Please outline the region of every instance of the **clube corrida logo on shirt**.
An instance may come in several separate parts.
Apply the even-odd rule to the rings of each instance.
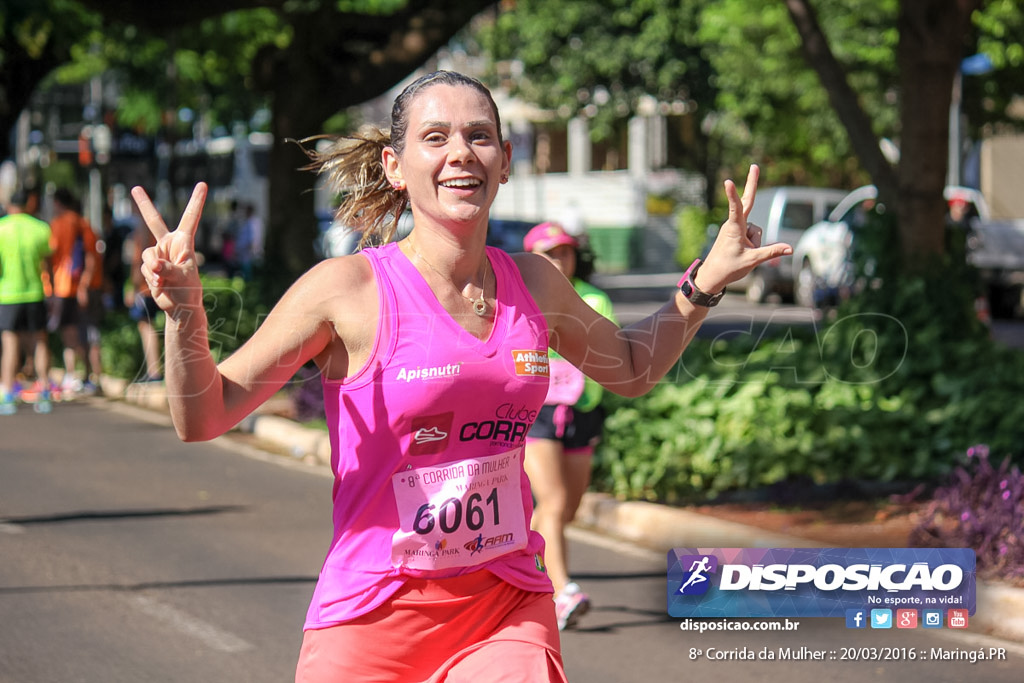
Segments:
[[[736,617],[845,616],[847,610],[855,608],[961,608],[974,615],[976,580],[974,551],[969,549],[865,548],[676,548],[668,552],[667,603],[669,615],[679,617]]]

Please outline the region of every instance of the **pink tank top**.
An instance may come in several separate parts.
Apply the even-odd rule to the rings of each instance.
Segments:
[[[387,600],[409,576],[443,578],[485,569],[513,585],[529,591],[552,592],[542,561],[543,539],[529,528],[533,500],[522,461],[524,440],[546,395],[548,383],[548,330],[512,259],[498,248],[486,250],[496,278],[495,320],[489,339],[480,340],[463,330],[439,303],[424,279],[395,243],[360,252],[370,261],[378,286],[380,313],[374,348],[365,367],[344,381],[323,380],[326,413],[332,447],[334,535],[307,615],[305,629],[326,628],[366,614]]]

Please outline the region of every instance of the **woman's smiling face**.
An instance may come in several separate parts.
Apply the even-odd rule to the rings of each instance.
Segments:
[[[409,105],[408,126],[401,158],[391,148],[385,149],[384,160],[389,179],[405,185],[415,217],[443,224],[486,222],[489,211],[502,179],[510,167],[511,145],[502,141],[491,103],[483,94],[468,86],[437,84],[422,90]]]

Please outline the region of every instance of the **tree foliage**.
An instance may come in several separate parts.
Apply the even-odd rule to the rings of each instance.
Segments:
[[[735,176],[753,159],[763,162],[766,183],[853,185],[870,178],[888,194],[925,198],[906,207],[903,248],[927,252],[939,246],[934,228],[940,221],[949,86],[960,58],[981,51],[992,59],[995,71],[983,78],[964,78],[964,111],[971,126],[1008,127],[1007,106],[1024,88],[1024,11],[1012,0],[792,0],[766,4],[744,0],[661,1],[649,0],[520,0],[502,13],[481,41],[505,65],[521,64],[503,73],[522,95],[566,118],[581,113],[591,118],[595,136],[610,135],[617,119],[639,110],[651,98],[680,105],[701,120],[695,140],[702,169],[713,178],[719,165]],[[40,80],[62,63],[61,81],[81,80],[98,71],[117,67],[127,88],[120,105],[121,120],[149,130],[168,124],[166,112],[183,107],[205,112],[213,124],[228,126],[267,104],[275,117],[266,125],[279,141],[316,134],[337,111],[379,95],[426,60],[490,0],[451,4],[438,0],[187,0],[170,4],[107,0],[8,0],[1,9],[0,125],[7,131]],[[297,180],[294,170],[304,160],[294,147],[275,148],[274,172],[285,174],[272,181],[271,251],[286,281],[311,263],[314,231],[308,192],[313,179]],[[889,138],[903,149],[898,170],[879,162],[878,138]],[[798,9],[817,20],[807,32],[793,19]],[[838,77],[819,68],[831,57],[839,68]]]
[[[501,13],[493,25],[482,30],[481,42],[497,61],[515,59],[522,67],[509,82],[515,92],[525,99],[557,112],[564,119],[583,113],[590,118],[592,134],[599,140],[611,135],[614,121],[636,111],[642,98],[652,96],[663,102],[709,103],[714,97],[708,65],[692,36],[696,29],[697,14],[694,3],[664,3],[657,0],[563,0],[556,2],[521,0],[515,3],[514,11]]]
[[[251,123],[253,113],[267,106],[267,96],[254,87],[252,67],[259,49],[266,45],[286,46],[289,41],[287,28],[272,11],[265,9],[239,11],[207,19],[157,35],[130,24],[112,23],[87,35],[71,48],[72,61],[61,66],[52,74],[58,83],[83,83],[96,74],[118,82],[119,98],[115,115],[120,125],[148,134],[169,134],[173,137],[192,135],[187,125],[173,131],[176,121],[167,115],[184,108],[202,114],[211,128],[220,126],[227,130],[235,122]],[[250,127],[267,127],[267,121]]]
[[[637,113],[643,97],[654,97],[665,102],[683,99],[722,152],[721,164],[732,171],[755,159],[763,163],[767,183],[854,184],[857,167],[844,130],[821,84],[800,53],[801,40],[782,3],[752,3],[748,0],[704,0],[700,2],[647,2],[564,0],[553,2],[517,2],[513,11],[502,13],[481,40],[497,59],[521,62],[522,77],[511,80],[521,96],[567,116],[588,115],[596,138],[609,135],[614,119]],[[898,115],[891,105],[894,85],[895,0],[888,0],[871,12],[850,13],[849,0],[822,0],[822,12],[841,41],[840,52],[859,91],[864,92],[879,135],[892,136]]]
[[[839,187],[859,184],[867,180],[860,170],[840,108],[830,106],[829,89],[808,65],[803,38],[797,30],[784,3],[770,3],[755,13],[745,0],[712,0],[704,3],[698,36],[713,66],[721,93],[716,104],[720,117],[731,124],[718,127],[730,148],[747,148],[754,159],[763,160],[768,182],[802,184],[826,184]],[[895,27],[896,0],[871,1],[871,9],[850,0],[821,0],[815,4],[823,30],[850,87],[857,93],[857,103],[869,117],[873,139],[895,136],[899,113],[892,105],[896,81],[894,49],[898,38]]]
[[[964,111],[975,127],[1012,126],[1006,106],[1024,90],[1021,39],[1024,16],[1019,4],[1006,0],[788,0],[772,3],[732,0],[660,3],[649,2],[554,0],[546,2],[517,2],[512,11],[502,13],[484,41],[498,60],[519,60],[522,70],[521,94],[568,117],[579,113],[589,116],[598,135],[608,134],[613,118],[638,113],[637,103],[644,94],[664,100],[687,96],[730,176],[741,176],[750,160],[762,162],[764,182],[853,186],[872,181],[900,213],[901,247],[909,256],[941,252],[948,122],[953,80],[962,58],[981,51],[992,57],[995,70],[985,78],[965,79]],[[879,146],[882,139],[901,152],[898,166],[885,156]],[[649,75],[665,72],[674,89]]]
[[[99,26],[98,17],[84,10],[79,3],[68,0],[6,0],[0,7],[0,132],[0,159],[9,156],[10,142],[7,132],[11,130],[17,118],[27,105],[38,84],[57,67],[71,59],[72,49],[81,35]]]
[[[167,124],[165,112],[185,106],[206,110],[228,122],[262,102],[268,102],[273,115],[269,126],[276,142],[270,158],[270,212],[267,234],[268,272],[276,274],[278,291],[314,262],[313,243],[317,230],[312,201],[313,175],[296,172],[307,161],[295,145],[287,143],[321,133],[325,122],[338,112],[381,95],[426,62],[460,29],[494,0],[465,0],[453,6],[444,0],[184,0],[171,3],[141,3],[128,0],[18,0],[12,4],[45,27],[48,17],[69,10],[55,21],[67,31],[48,31],[39,42],[44,60],[20,50],[33,70],[10,69],[29,76],[8,89],[28,97],[48,73],[69,59],[73,49],[80,57],[78,75],[117,63],[131,83],[123,116],[131,116],[151,127],[158,121]],[[14,118],[0,119],[8,131]],[[21,111],[23,101],[8,110]],[[5,76],[10,64],[5,50]]]
[[[974,14],[972,32],[967,43],[974,46],[974,54],[985,54],[992,62],[992,72],[982,76],[965,76],[963,84],[962,109],[970,137],[977,139],[987,132],[1014,131],[1024,128],[1024,121],[1019,115],[1015,120],[1008,115],[1014,103],[1024,96],[1024,7],[1015,0],[990,0],[982,9]]]

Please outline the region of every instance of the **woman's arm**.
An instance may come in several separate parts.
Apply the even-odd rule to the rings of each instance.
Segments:
[[[708,312],[707,308],[692,304],[679,291],[665,304],[650,316],[624,328],[619,327],[594,311],[577,295],[568,281],[545,259],[527,253],[517,257],[524,278],[546,317],[551,335],[550,345],[587,375],[615,393],[627,396],[637,396],[648,392],[670,370],[695,335]],[[716,293],[747,274],[759,263],[790,253],[791,247],[782,243],[761,247],[759,229],[746,223],[756,192],[758,168],[752,165],[743,194],[740,198],[733,181],[726,181],[725,188],[729,203],[729,216],[698,274],[696,284],[703,292]]]
[[[335,338],[322,303],[322,274],[312,270],[297,281],[274,307],[266,319],[240,348],[218,365],[209,350],[207,315],[201,304],[176,308],[173,313],[168,312],[165,327],[165,379],[172,418],[179,437],[185,441],[208,440],[226,432],[280,389],[306,362],[323,354]]]
[[[335,318],[346,318],[345,310],[376,312],[376,305],[366,305],[367,286],[374,288],[368,266],[363,258],[337,259],[319,264],[299,279],[282,298],[251,338],[218,366],[209,350],[208,327],[193,240],[206,194],[205,184],[198,184],[175,232],[169,231],[145,192],[136,187],[132,192],[147,226],[156,238],[156,244],[144,251],[141,273],[158,305],[166,313],[165,338],[165,375],[172,418],[179,437],[186,441],[211,439],[227,431],[284,385],[304,363],[313,358],[334,373],[347,371],[348,347],[362,348],[366,314],[352,313],[363,325],[336,325]]]
[[[598,313],[583,301],[561,273],[543,257],[533,254],[518,254],[516,259],[524,278],[547,321],[550,336],[549,345],[563,357],[607,389],[623,396],[637,396],[646,393],[663,377],[677,360],[705,317],[707,310],[690,304],[679,292],[671,300],[645,319],[622,328]]]

